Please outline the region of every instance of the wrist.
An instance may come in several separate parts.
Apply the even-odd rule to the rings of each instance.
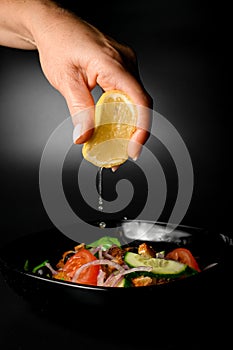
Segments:
[[[54,1],[46,0],[27,0],[30,4],[25,11],[24,22],[26,29],[29,35],[32,39],[34,44],[37,48],[44,35],[47,31],[51,29],[59,23],[63,17],[72,15],[68,11],[60,7]]]
[[[27,0],[28,5],[25,6],[25,11],[23,17],[23,22],[25,31],[30,39],[37,48],[40,40],[43,35],[50,27],[54,26],[57,21],[61,16],[61,15],[65,13],[65,10],[59,7],[54,1],[46,0]]]
[[[59,18],[61,14],[67,12],[61,8],[53,0],[0,0],[0,44],[2,45],[25,49],[33,49],[37,48],[37,41],[41,35],[54,21],[54,19]]]

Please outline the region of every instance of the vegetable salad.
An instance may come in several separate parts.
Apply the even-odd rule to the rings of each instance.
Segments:
[[[54,267],[48,260],[43,261],[42,263],[34,267],[30,272],[42,276],[74,283],[91,285],[105,287],[138,287],[163,284],[171,281],[175,279],[183,278],[201,272],[197,259],[193,255],[189,249],[180,247],[167,252],[165,251],[157,251],[147,242],[143,242],[136,247],[133,245],[121,246],[120,242],[114,237],[105,236],[100,239],[90,244],[81,243],[64,252]],[[24,265],[25,270],[29,270],[28,260]]]

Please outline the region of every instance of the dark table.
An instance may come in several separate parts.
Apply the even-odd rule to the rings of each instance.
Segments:
[[[181,293],[179,295],[171,294],[165,303],[155,297],[153,305],[149,308],[140,308],[136,305],[125,307],[115,307],[114,301],[108,308],[104,308],[82,304],[73,305],[73,309],[69,309],[67,313],[61,312],[65,300],[58,300],[56,313],[41,306],[37,308],[22,297],[15,293],[1,278],[0,283],[1,301],[1,315],[0,326],[1,331],[0,344],[2,349],[12,350],[21,349],[48,349],[52,347],[62,349],[68,346],[89,349],[98,346],[114,349],[140,349],[144,348],[169,349],[197,349],[216,348],[217,344],[221,348],[229,346],[232,342],[231,326],[232,304],[232,287],[230,283],[220,275],[216,281],[216,289],[214,288],[206,294],[192,293],[186,296]]]

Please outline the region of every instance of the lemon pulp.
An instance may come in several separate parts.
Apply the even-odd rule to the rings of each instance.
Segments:
[[[92,137],[83,145],[82,152],[84,159],[101,168],[110,168],[124,163],[128,158],[127,148],[129,140],[136,129],[137,115],[137,109],[133,104],[130,97],[122,91],[116,90],[111,90],[102,94],[95,107],[95,128]]]

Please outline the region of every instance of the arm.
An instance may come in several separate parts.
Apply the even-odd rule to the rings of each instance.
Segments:
[[[0,44],[7,46],[24,49],[37,49],[42,69],[50,84],[64,96],[70,112],[74,126],[82,125],[81,134],[77,134],[74,142],[83,143],[90,137],[93,127],[94,115],[87,114],[85,119],[80,120],[80,111],[86,109],[90,111],[90,107],[94,105],[94,101],[91,92],[97,84],[105,91],[113,89],[117,89],[125,91],[137,105],[152,108],[152,100],[140,81],[136,57],[132,49],[115,41],[105,35],[96,28],[81,19],[76,15],[58,6],[55,2],[48,0],[0,0]],[[149,117],[147,112],[141,111],[139,122],[141,126],[135,132],[132,139],[137,142],[129,150],[129,156],[135,159],[139,155],[140,149],[138,143],[143,144],[148,137]]]
[[[48,1],[26,0],[0,0],[0,45],[21,49],[26,49],[30,50],[37,49],[36,43],[34,39],[34,27],[38,26],[38,29],[43,27],[42,19],[46,17],[46,12],[49,16],[49,11],[57,11],[58,7],[53,3]]]

